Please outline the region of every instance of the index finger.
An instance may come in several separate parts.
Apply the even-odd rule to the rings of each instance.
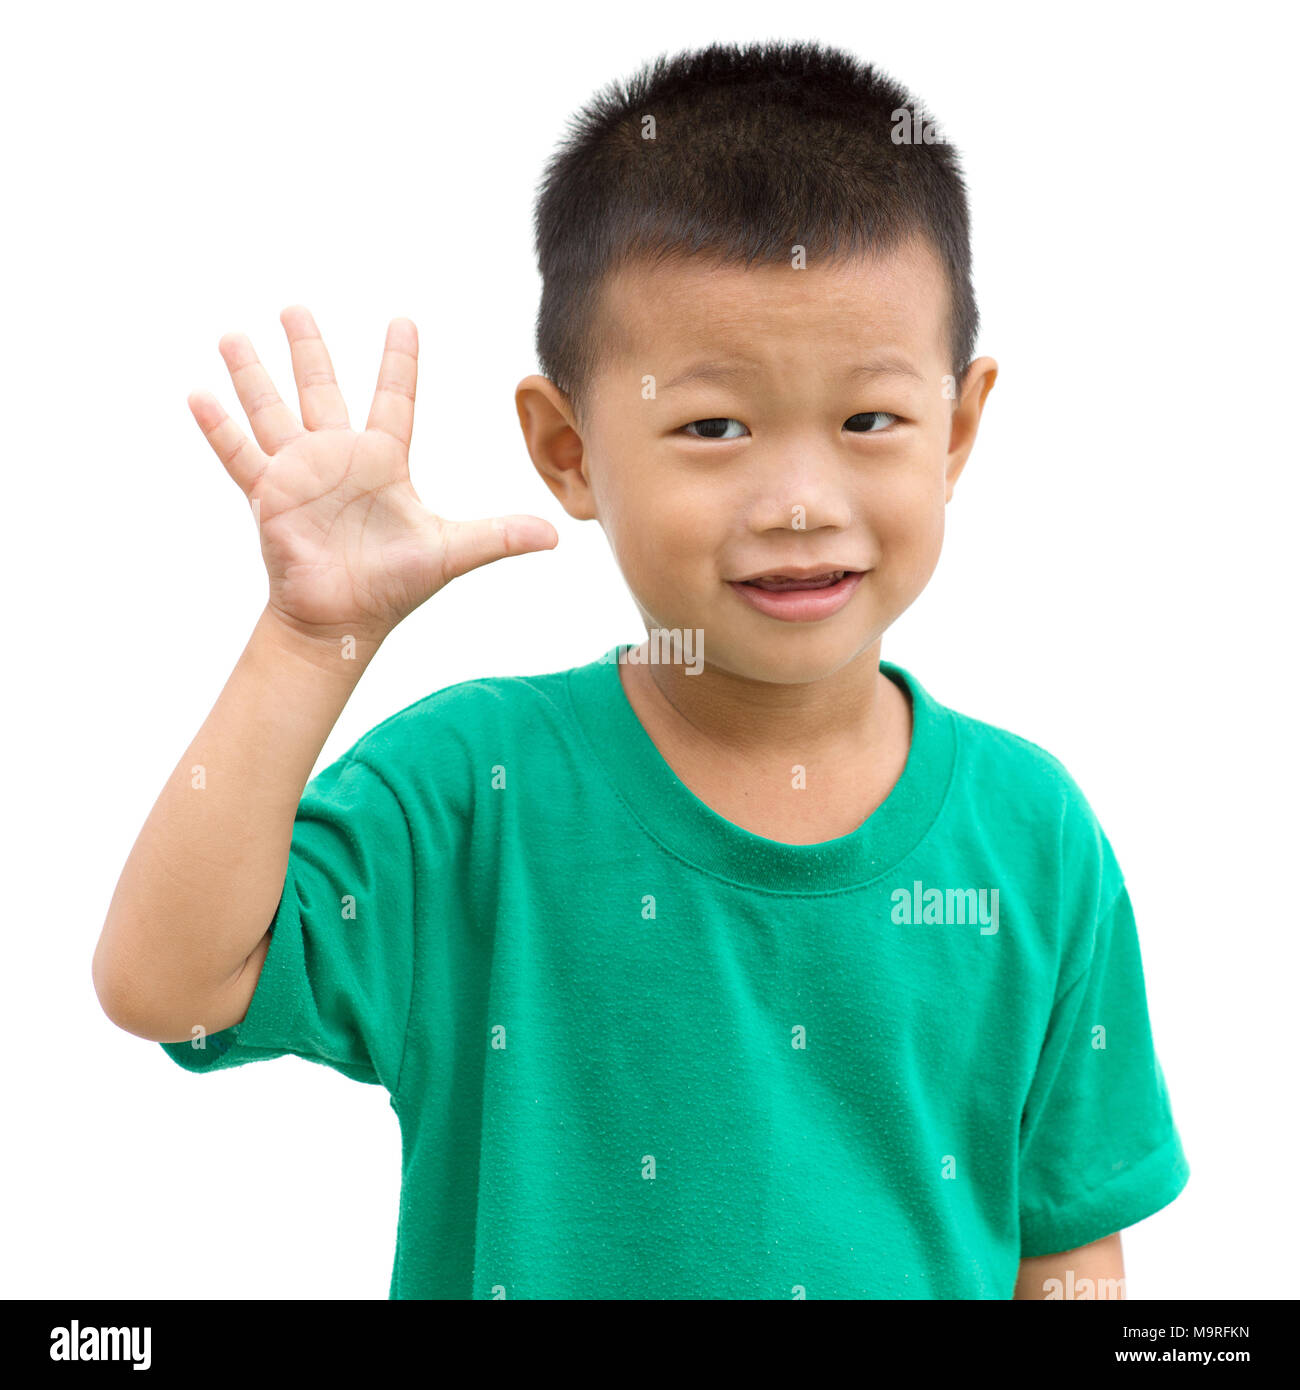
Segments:
[[[388,327],[376,390],[367,422],[367,428],[381,431],[395,437],[408,451],[411,443],[417,374],[418,336],[415,324],[408,317],[391,320]]]

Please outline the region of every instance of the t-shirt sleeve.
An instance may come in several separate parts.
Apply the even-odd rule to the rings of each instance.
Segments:
[[[306,787],[297,810],[286,877],[259,980],[244,1020],[222,1031],[160,1045],[175,1062],[189,1070],[207,1072],[290,1054],[330,1067],[355,1080],[384,1086],[393,1094],[398,1086],[415,972],[415,881],[411,827],[396,794],[378,771],[349,753],[316,776]]]
[[[1135,1224],[1175,1200],[1189,1178],[1189,1168],[1172,1115],[1165,1079],[1153,1046],[1136,925],[1127,889],[1123,888],[1097,923],[1090,964],[1056,1001],[1021,1123],[1019,1201],[1022,1257],[1072,1250]]]

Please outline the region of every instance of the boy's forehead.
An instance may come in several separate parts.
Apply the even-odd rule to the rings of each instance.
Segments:
[[[934,357],[946,360],[949,299],[940,261],[924,241],[912,240],[881,254],[814,263],[801,270],[787,264],[726,265],[705,256],[679,257],[656,263],[636,261],[609,274],[601,290],[601,330],[606,359],[634,359],[639,363],[697,354],[707,348],[747,350],[777,341],[808,347],[841,347],[846,351],[887,347],[911,355],[920,369]]]

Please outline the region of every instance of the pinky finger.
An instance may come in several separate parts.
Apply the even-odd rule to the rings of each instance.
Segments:
[[[214,397],[205,392],[195,390],[186,400],[195,419],[208,442],[228,472],[242,490],[247,495],[267,467],[269,460],[229,416]]]

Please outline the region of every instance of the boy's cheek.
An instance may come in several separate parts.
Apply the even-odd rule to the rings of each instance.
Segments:
[[[629,564],[650,564],[661,570],[671,564],[674,572],[689,573],[716,563],[720,532],[730,502],[705,487],[693,488],[678,479],[656,486],[653,474],[648,471],[618,498],[615,520],[620,539],[620,553],[626,554]]]
[[[896,601],[896,611],[900,612],[919,596],[931,579],[937,567],[942,547],[942,521],[937,530],[922,537],[913,537],[906,546],[899,549],[892,559],[893,574],[892,586]]]
[[[889,505],[877,510],[873,532],[877,546],[876,563],[877,588],[891,592],[910,601],[923,588],[935,571],[941,553],[945,528],[944,491],[927,486],[922,491],[897,495]]]
[[[666,608],[690,603],[707,581],[713,553],[705,538],[692,534],[692,517],[676,508],[669,512],[649,501],[642,507],[630,506],[619,510],[617,527],[606,527],[619,568],[634,596],[658,615],[667,618]]]

